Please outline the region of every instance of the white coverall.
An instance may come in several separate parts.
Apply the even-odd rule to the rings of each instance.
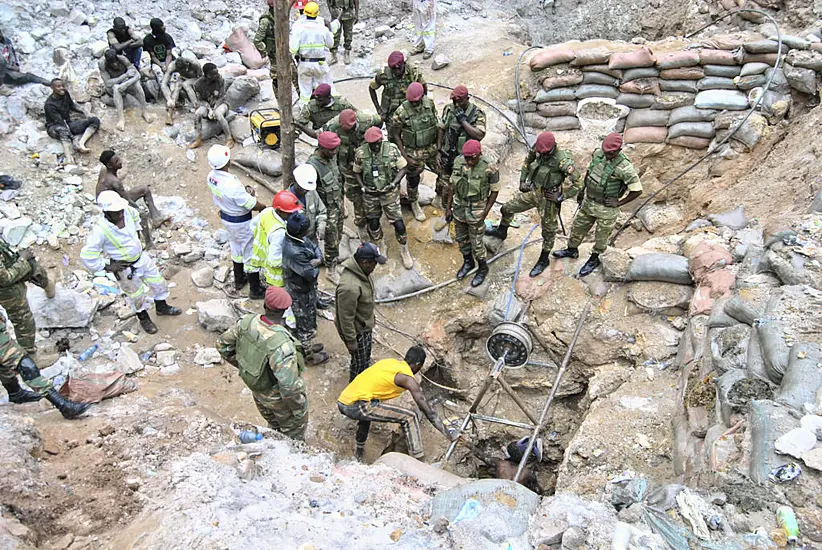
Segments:
[[[333,36],[320,18],[300,20],[293,26],[290,37],[289,49],[292,56],[297,56],[299,60],[297,70],[301,105],[308,104],[313,91],[319,84],[326,83],[331,86],[333,95],[335,90],[329,66],[326,61],[326,53],[333,45]]]
[[[431,53],[434,51],[434,46],[436,27],[436,19],[437,11],[436,0],[413,0],[412,20],[414,27],[415,38],[414,47],[414,51],[423,51]]]
[[[135,208],[127,207],[124,212],[125,224],[121,229],[102,217],[93,225],[86,242],[80,253],[81,262],[92,272],[102,271],[107,266],[103,253],[112,259],[133,264],[117,275],[120,289],[124,292],[135,311],[140,312],[147,310],[151,302],[148,298],[147,291],[149,287],[154,300],[165,300],[169,295],[168,285],[159,271],[153,259],[143,252],[138,233],[141,229],[139,212]]]
[[[208,174],[207,183],[213,195],[213,202],[220,210],[221,221],[229,235],[230,250],[233,262],[244,264],[244,271],[249,274],[259,270],[250,265],[253,247],[253,230],[251,224],[251,211],[258,201],[245,188],[237,177],[223,170],[213,170]],[[225,217],[248,218],[241,221],[230,221]]]

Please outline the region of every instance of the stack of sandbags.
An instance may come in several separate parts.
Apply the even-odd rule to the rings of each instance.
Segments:
[[[716,300],[730,297],[732,289],[735,283],[735,275],[726,267],[734,263],[729,251],[721,245],[703,241],[697,245],[691,253],[688,260],[689,270],[697,288],[693,295],[690,306],[690,315],[696,315],[710,313]]]

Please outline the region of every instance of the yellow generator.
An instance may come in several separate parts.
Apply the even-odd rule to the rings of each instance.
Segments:
[[[255,141],[272,149],[277,149],[280,145],[280,139],[281,123],[279,110],[274,108],[267,108],[252,111],[249,116],[252,136]]]

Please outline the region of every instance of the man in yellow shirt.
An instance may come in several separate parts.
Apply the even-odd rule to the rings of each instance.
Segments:
[[[429,405],[414,376],[423,367],[427,354],[421,346],[413,346],[407,351],[404,361],[393,359],[386,359],[379,361],[359,374],[343,391],[338,398],[338,408],[343,415],[358,421],[356,440],[355,457],[358,461],[362,460],[371,422],[399,423],[407,440],[409,453],[413,458],[422,459],[423,453],[419,416],[416,411],[385,403],[385,401],[398,397],[407,389],[417,405],[435,428],[451,441],[458,437],[458,431],[444,425],[434,409]]]

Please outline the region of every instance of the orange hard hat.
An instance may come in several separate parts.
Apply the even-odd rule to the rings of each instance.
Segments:
[[[291,213],[301,211],[303,207],[295,194],[288,190],[284,190],[276,193],[273,198],[272,203],[272,207],[277,210],[288,213]]]

